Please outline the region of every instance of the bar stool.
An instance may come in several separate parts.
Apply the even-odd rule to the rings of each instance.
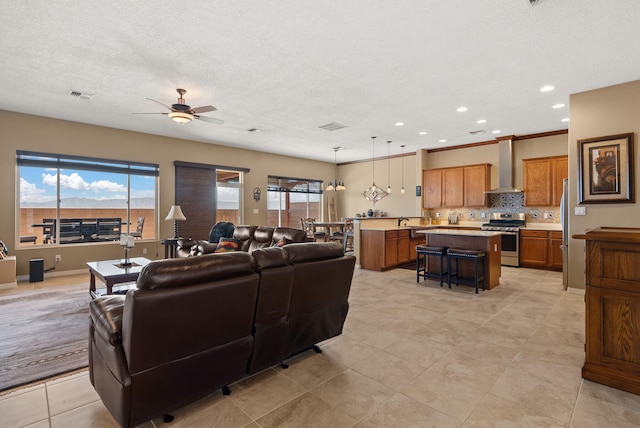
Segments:
[[[447,271],[448,276],[447,281],[450,288],[451,284],[451,277],[455,276],[456,287],[461,282],[475,285],[475,292],[478,293],[478,286],[479,282],[482,282],[482,289],[485,290],[484,262],[485,256],[485,252],[478,250],[473,250],[449,248],[447,251]],[[472,281],[459,278],[458,261],[461,260],[472,260],[474,263],[474,277]],[[451,260],[455,260],[455,271],[452,273],[451,264]],[[478,268],[479,264],[482,268],[482,271],[480,275]]]
[[[443,284],[444,276],[449,272],[444,270],[444,259],[447,253],[447,247],[439,247],[423,245],[418,245],[416,248],[416,267],[417,283],[419,283],[420,277],[422,274],[424,281],[428,278],[439,279],[441,288]],[[439,272],[429,272],[427,260],[429,256],[439,257],[440,264],[440,268]],[[450,282],[449,287],[450,289]]]

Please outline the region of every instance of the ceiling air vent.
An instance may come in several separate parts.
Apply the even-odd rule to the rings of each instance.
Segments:
[[[68,93],[69,96],[83,99],[90,100],[94,95],[95,94],[86,93],[78,91],[70,90]]]
[[[348,127],[347,126],[334,122],[321,126],[318,127],[320,128],[329,131],[335,131],[341,129]]]
[[[256,128],[251,128],[247,129],[248,132],[252,132],[257,133],[262,132],[262,129]]]
[[[485,130],[477,130],[475,131],[470,131],[469,134],[474,135],[481,134],[485,133]]]

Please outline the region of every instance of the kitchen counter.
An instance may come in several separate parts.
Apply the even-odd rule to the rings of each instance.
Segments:
[[[436,228],[432,229],[420,230],[416,231],[417,234],[436,235],[443,235],[466,236],[487,237],[500,236],[502,233],[498,231],[467,230],[443,228]]]
[[[527,223],[525,227],[521,229],[528,230],[535,230],[556,231],[561,231],[562,227],[560,223]]]
[[[501,232],[491,231],[469,230],[462,230],[441,228],[418,231],[416,233],[426,235],[426,245],[452,248],[476,250],[480,250],[485,252],[484,270],[485,280],[486,281],[485,288],[491,289],[499,285],[499,281],[501,274]],[[473,263],[469,260],[461,260],[459,264],[460,277],[473,278]],[[429,271],[438,271],[439,265],[429,267]],[[436,262],[430,258],[428,263]]]

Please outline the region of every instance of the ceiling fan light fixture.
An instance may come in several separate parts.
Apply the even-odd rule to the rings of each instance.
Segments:
[[[168,114],[168,116],[174,121],[181,124],[187,123],[191,122],[194,118],[192,114],[184,112],[174,111]]]

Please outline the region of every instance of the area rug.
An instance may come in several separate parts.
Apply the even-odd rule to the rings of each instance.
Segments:
[[[22,293],[0,297],[0,391],[4,390],[88,366],[89,294],[87,287],[57,287],[52,289],[27,291]]]

